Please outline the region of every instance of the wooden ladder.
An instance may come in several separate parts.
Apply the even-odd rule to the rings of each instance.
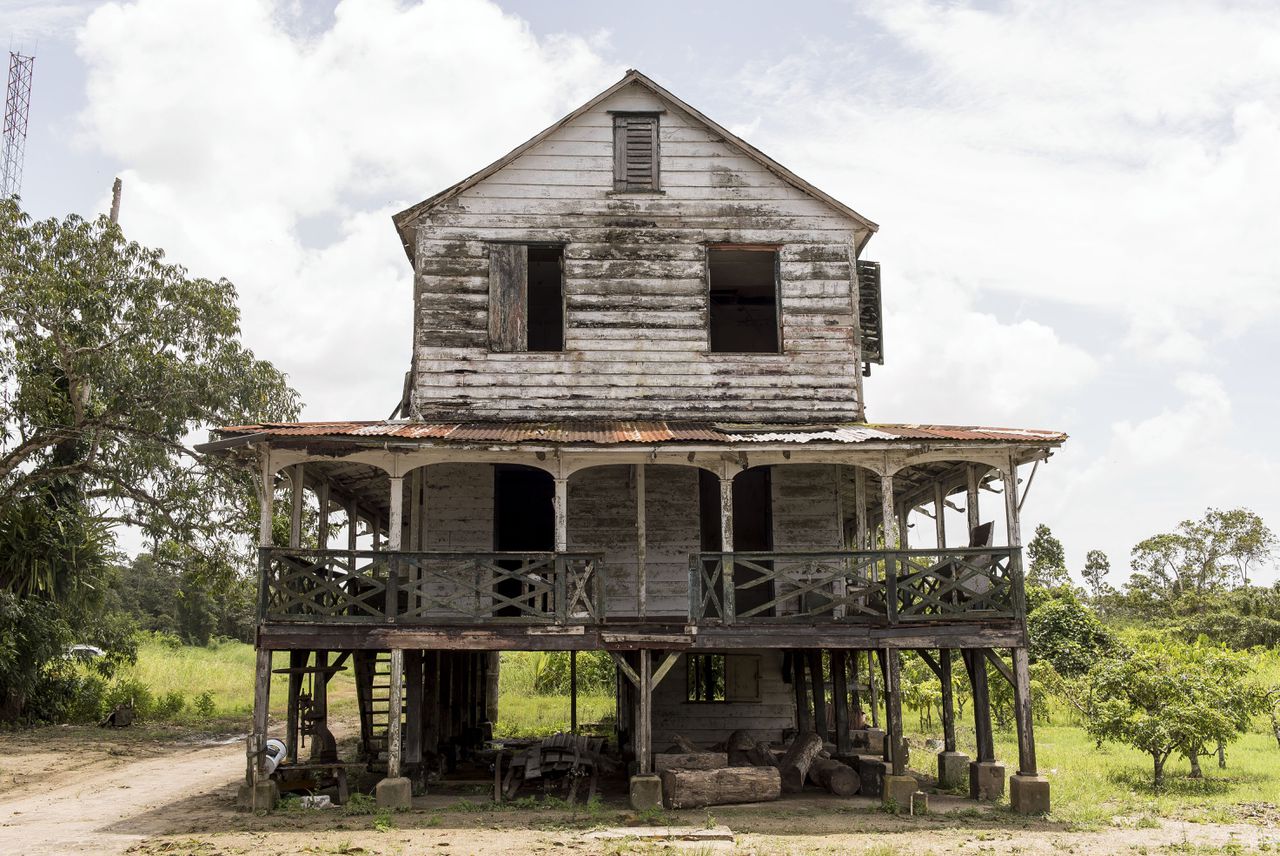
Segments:
[[[390,653],[386,651],[357,651],[354,656],[357,684],[357,693],[361,724],[361,745],[364,758],[370,762],[386,762],[390,711]],[[406,699],[401,695],[402,726]]]

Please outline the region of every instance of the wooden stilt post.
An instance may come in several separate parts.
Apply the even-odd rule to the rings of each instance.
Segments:
[[[422,745],[423,726],[422,707],[424,699],[423,652],[419,650],[407,650],[404,654],[405,685],[404,736],[404,755],[405,763],[413,768],[416,774],[420,767],[423,758]]]
[[[1019,756],[1018,775],[1033,776],[1038,774],[1034,741],[1032,700],[1029,673],[1029,660],[1028,649],[1023,646],[1011,650],[1013,663],[1015,700],[1015,718],[1017,733]]]
[[[814,731],[825,741],[829,739],[827,707],[824,674],[822,663],[822,651],[818,649],[811,649],[807,652],[809,675],[812,689],[814,716]]]
[[[851,718],[853,727],[862,728],[866,727],[860,684],[860,670],[861,652],[855,650],[849,652],[851,701],[852,705]]]
[[[404,688],[404,650],[398,648],[391,650],[388,743],[387,777],[392,779],[401,777],[402,747],[402,721],[403,711],[402,707]]]
[[[573,649],[570,653],[570,716],[571,732],[576,734],[578,730],[578,694],[577,671],[577,651]]]
[[[834,717],[836,752],[840,755],[849,755],[852,751],[852,744],[850,736],[849,705],[849,697],[846,679],[846,668],[847,652],[843,649],[831,649],[830,654],[830,665],[832,680],[832,699],[834,706]]]
[[[955,710],[953,681],[952,676],[952,649],[939,649],[939,658],[941,693],[942,721],[944,735],[944,752],[956,752]]]
[[[877,689],[875,681],[876,669],[874,661],[874,653],[869,649],[866,654],[867,660],[867,666],[869,701],[871,712],[872,728],[880,728],[879,703]]]
[[[886,692],[886,718],[888,727],[886,738],[893,775],[904,775],[906,771],[906,761],[904,749],[900,682],[901,662],[901,653],[896,650],[886,651],[887,669]]]
[[[806,686],[805,669],[805,659],[803,651],[796,649],[791,652],[792,678],[796,710],[796,726],[797,732],[802,734],[813,729],[813,725]]]
[[[652,652],[648,649],[640,649],[639,654],[639,669],[640,685],[638,689],[638,712],[636,732],[636,750],[637,770],[640,775],[652,774]]]
[[[995,761],[985,649],[973,649],[965,652],[973,695],[973,701],[975,728],[975,737],[978,762]]]
[[[266,772],[265,746],[268,723],[272,651],[259,647],[256,652],[253,720],[248,752],[249,780],[252,789],[249,804],[252,810],[273,808],[269,805],[260,805],[260,784],[269,780]]]
[[[301,670],[306,666],[309,652],[298,650],[290,650],[288,660],[289,672],[287,676],[288,693],[287,698],[286,731],[286,757],[292,764],[298,761],[299,742],[299,707],[301,690],[304,676]]]

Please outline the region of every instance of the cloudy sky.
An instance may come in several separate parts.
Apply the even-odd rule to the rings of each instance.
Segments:
[[[1280,529],[1280,455],[1275,448],[1280,332],[1280,6],[1274,2],[794,2],[786,4],[651,2],[635,17],[600,2],[160,0],[98,4],[52,0],[0,0],[0,34],[37,54],[23,196],[36,216],[105,212],[114,175],[125,180],[121,223],[131,238],[162,247],[197,274],[229,277],[240,288],[246,342],[291,375],[311,418],[380,418],[395,405],[409,357],[411,273],[388,216],[454,182],[526,139],[635,67],[883,226],[866,253],[885,266],[886,366],[875,371],[867,390],[871,419],[1064,429],[1073,439],[1034,480],[1025,523],[1048,522],[1065,542],[1074,569],[1088,549],[1105,548],[1122,575],[1132,543],[1213,506],[1250,506]]]

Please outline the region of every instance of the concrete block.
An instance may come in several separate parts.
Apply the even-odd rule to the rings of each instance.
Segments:
[[[968,782],[970,759],[965,753],[944,751],[937,754],[938,768],[938,789],[943,790],[950,790],[965,787]]]
[[[912,795],[911,802],[911,815],[921,815],[928,814],[929,810],[929,797],[927,793],[923,791],[918,790]]]
[[[633,810],[644,811],[662,807],[662,786],[660,777],[656,775],[633,775],[630,779],[630,804]]]
[[[255,794],[255,786],[244,782],[239,786],[237,796],[237,805],[239,809],[247,811],[273,810],[281,797],[277,783],[273,780],[268,779],[257,784]]]
[[[876,728],[867,728],[863,729],[855,729],[850,732],[852,742],[855,749],[861,752],[883,756],[885,744],[885,730]]]
[[[918,788],[918,784],[914,777],[909,775],[889,775],[884,776],[882,801],[886,804],[892,803],[897,806],[898,810],[904,813],[911,811],[913,798]]]
[[[858,758],[857,770],[860,780],[860,794],[864,796],[878,797],[882,795],[885,776],[890,772],[890,766],[881,758],[863,755]]]
[[[397,810],[406,810],[412,808],[412,785],[411,780],[405,777],[385,778],[379,781],[375,788],[375,798],[377,806]]]
[[[1009,789],[1010,805],[1015,812],[1022,814],[1047,814],[1050,810],[1050,783],[1044,776],[1016,774],[1009,778]]]
[[[995,761],[988,762],[971,762],[969,767],[970,781],[970,797],[977,800],[994,801],[1003,796],[1005,791],[1005,768],[1003,764]]]

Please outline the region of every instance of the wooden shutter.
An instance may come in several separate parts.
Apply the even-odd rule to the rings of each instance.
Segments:
[[[658,116],[650,114],[614,114],[615,176],[615,190],[620,191],[658,190]]]
[[[490,270],[489,331],[491,348],[495,351],[523,351],[527,349],[528,251],[527,245],[518,244],[490,244],[489,249]]]
[[[862,357],[864,362],[884,365],[881,287],[881,268],[878,262],[858,260],[857,266]]]
[[[725,655],[725,701],[761,701],[760,672],[760,657],[752,655]]]

